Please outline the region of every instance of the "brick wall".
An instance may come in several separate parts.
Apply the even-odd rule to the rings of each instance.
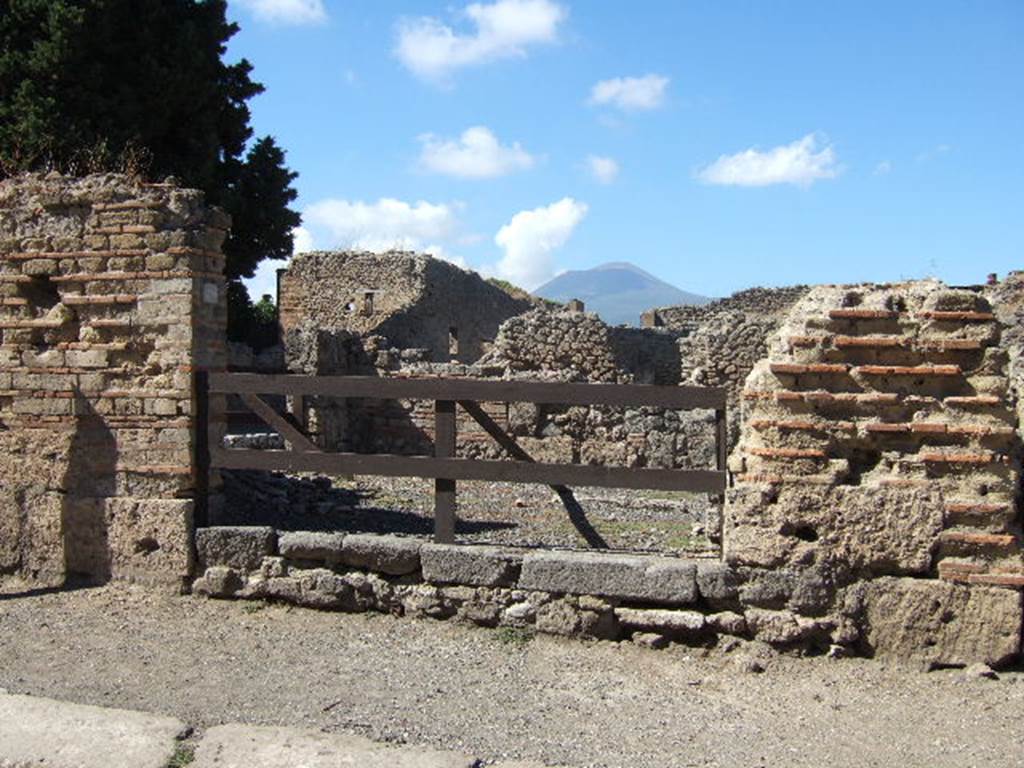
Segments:
[[[58,585],[71,575],[179,584],[191,573],[193,468],[192,375],[194,367],[223,368],[225,315],[222,244],[229,222],[224,214],[204,207],[201,193],[168,184],[143,184],[119,175],[99,175],[75,179],[52,174],[24,176],[0,182],[0,487],[0,569]]]
[[[736,562],[768,563],[830,560],[872,575],[911,573],[975,585],[1024,586],[1017,496],[1019,491],[1021,447],[1003,328],[981,291],[952,289],[933,281],[889,286],[818,287],[796,306],[772,344],[769,358],[756,366],[742,394],[746,409],[741,444],[732,460],[739,484],[727,509],[726,552]]]

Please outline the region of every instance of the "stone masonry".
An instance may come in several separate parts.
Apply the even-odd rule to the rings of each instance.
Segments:
[[[279,280],[280,321],[283,336],[304,323],[325,331],[346,331],[362,336],[383,336],[400,349],[424,348],[430,361],[474,363],[495,337],[501,322],[532,307],[526,299],[517,299],[473,273],[427,255],[402,252],[379,254],[360,252],[316,252],[297,255]]]
[[[195,367],[223,368],[225,308],[221,246],[229,223],[225,215],[204,207],[201,193],[168,184],[144,184],[120,175],[97,175],[74,180],[54,174],[23,176],[0,182],[0,293],[2,297],[0,361],[0,573],[16,572],[44,583],[59,584],[72,574],[93,579],[124,578],[181,586],[192,570],[193,409],[192,374]]]

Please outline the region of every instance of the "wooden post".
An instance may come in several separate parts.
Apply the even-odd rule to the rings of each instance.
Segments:
[[[435,541],[439,543],[454,543],[456,508],[456,481],[452,479],[435,478]],[[449,400],[436,400],[435,405],[435,449],[434,454],[436,458],[451,458],[455,457],[456,437],[456,402]]]
[[[726,414],[726,410],[723,408],[716,411],[716,429],[717,467],[718,471],[725,472],[727,468],[728,438],[728,426]]]
[[[195,465],[194,472],[194,524],[196,528],[205,527],[209,524],[209,496],[210,466],[211,462],[209,440],[210,430],[210,410],[209,379],[207,370],[197,370],[194,376],[195,418],[193,436],[193,452]]]
[[[709,531],[709,536],[721,543],[723,535],[724,523],[724,510],[726,499],[725,489],[728,485],[727,461],[728,445],[728,425],[725,407],[716,410],[716,462],[718,471],[725,475],[722,493],[718,495],[718,500],[721,506],[717,517],[718,529],[712,537]]]

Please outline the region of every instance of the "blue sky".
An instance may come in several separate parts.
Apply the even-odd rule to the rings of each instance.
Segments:
[[[251,102],[255,131],[276,136],[299,175],[300,248],[415,247],[532,288],[560,271],[625,259],[688,291],[717,297],[752,285],[899,280],[934,275],[955,284],[982,282],[988,273],[1024,268],[1024,4],[1018,0],[898,2],[745,2],[494,0],[466,3],[333,0],[229,0],[229,16],[241,25],[227,57],[249,59],[268,91]],[[249,286],[255,294],[268,289],[274,264]]]

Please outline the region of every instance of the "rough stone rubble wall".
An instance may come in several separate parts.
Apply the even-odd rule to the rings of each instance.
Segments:
[[[784,316],[795,303],[807,293],[810,287],[805,285],[777,288],[767,288],[757,287],[737,292],[730,296],[701,305],[685,305],[652,309],[643,314],[644,324],[650,327],[663,327],[679,330],[691,328],[701,325],[718,315],[739,312],[764,317],[770,316],[778,318]]]
[[[319,330],[300,325],[286,336],[289,371],[326,375],[349,373],[387,377],[430,378],[441,376],[465,378],[675,384],[680,380],[677,338],[670,332],[608,327],[593,314],[562,311],[533,310],[503,323],[491,351],[474,365],[430,363],[425,350],[391,348],[388,338]],[[685,467],[715,467],[713,413],[644,408],[570,407],[485,403],[484,410],[537,460],[627,466]],[[309,422],[319,442],[328,447],[360,451],[429,454],[433,447],[434,414],[432,402],[351,400],[343,403],[324,398],[312,401]],[[471,417],[458,411],[459,455],[470,458],[496,458],[505,454]]]
[[[944,584],[886,578],[842,587],[821,569],[736,567],[719,561],[592,553],[431,544],[410,538],[334,532],[278,532],[266,527],[221,527],[201,530],[197,539],[200,578],[193,584],[196,592],[220,598],[268,599],[325,610],[369,611],[526,629],[550,634],[616,640],[640,635],[660,645],[670,640],[695,645],[735,646],[737,638],[758,640],[783,649],[811,649],[842,654],[864,652],[928,663],[963,664],[980,661],[999,666],[1015,658],[1020,642],[1019,596],[1011,590]]]
[[[419,348],[428,350],[428,358],[435,362],[475,362],[494,339],[502,321],[528,310],[533,305],[525,300],[517,299],[473,273],[426,255],[403,252],[380,254],[356,252],[317,252],[298,255],[280,279],[280,320],[284,336],[305,323],[320,330],[347,331],[361,336],[382,335],[400,349]]]
[[[201,193],[167,184],[143,184],[116,174],[72,179],[53,174],[24,176],[0,182],[0,330],[0,572],[15,572],[56,585],[72,574],[99,579],[126,578],[180,585],[191,574],[193,409],[192,374],[195,367],[223,368],[225,309],[221,247],[229,223],[227,217],[204,207]]]

